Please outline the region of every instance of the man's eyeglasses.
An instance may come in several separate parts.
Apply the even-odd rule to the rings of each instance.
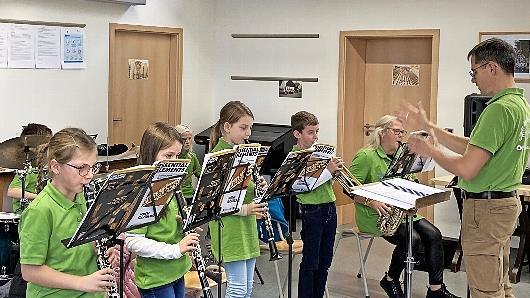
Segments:
[[[395,135],[398,136],[405,136],[407,133],[407,131],[405,130],[393,128],[387,128],[391,130],[392,130]]]
[[[489,64],[489,62],[490,61],[486,62],[474,68],[473,68],[469,71],[469,75],[473,78],[475,78],[477,70]]]
[[[87,176],[89,173],[90,171],[93,175],[94,174],[98,173],[101,165],[100,163],[96,163],[92,166],[88,165],[89,164],[84,164],[80,166],[77,166],[66,163],[66,165],[67,165],[78,170],[80,176]]]

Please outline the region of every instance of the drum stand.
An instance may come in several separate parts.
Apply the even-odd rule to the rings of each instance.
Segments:
[[[17,170],[16,172],[21,182],[21,188],[20,211],[22,211],[27,207],[29,203],[28,200],[25,195],[26,189],[26,177],[27,175],[32,169],[31,161],[29,159],[29,146],[25,146],[24,149],[25,156],[25,160],[23,164],[23,170]]]

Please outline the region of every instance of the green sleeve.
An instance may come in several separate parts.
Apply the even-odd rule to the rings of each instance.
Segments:
[[[482,125],[477,124],[471,134],[469,143],[478,147],[486,150],[493,154],[497,152],[505,142],[505,138],[511,134],[510,131],[514,130],[513,126],[508,128],[509,118],[508,110],[502,105],[493,103],[483,111],[478,120]]]
[[[12,181],[9,186],[9,189],[22,188],[22,184],[19,176],[17,173]]]
[[[353,159],[349,169],[353,176],[359,180],[359,182],[363,183],[363,184],[367,183],[368,176],[370,168],[370,161],[366,153],[366,152],[361,151],[357,153]]]
[[[198,178],[199,178],[201,171],[201,165],[195,153],[192,153],[191,158],[192,167],[192,171],[193,175],[194,175]]]
[[[41,208],[37,208],[40,206],[36,206],[26,209],[21,218],[21,224],[19,230],[20,244],[20,256],[21,264],[36,265],[42,265],[46,263],[48,252],[49,243],[51,235],[51,228],[53,224],[52,219],[52,214],[47,209]]]

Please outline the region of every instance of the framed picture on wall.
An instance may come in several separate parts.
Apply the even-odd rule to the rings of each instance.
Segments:
[[[530,67],[529,63],[530,59],[530,32],[479,32],[479,40],[482,41],[491,38],[495,37],[503,40],[511,44],[515,48],[516,52],[515,73],[514,72],[515,81],[518,82],[530,83]]]

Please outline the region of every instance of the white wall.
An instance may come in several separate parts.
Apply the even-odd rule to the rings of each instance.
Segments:
[[[441,126],[454,128],[456,133],[463,134],[463,100],[466,95],[478,91],[470,81],[467,53],[478,41],[480,31],[530,31],[530,23],[522,12],[530,11],[530,2],[523,0],[470,0],[466,1],[412,0],[403,1],[389,0],[356,1],[352,0],[274,0],[270,1],[250,0],[217,0],[216,36],[217,42],[216,56],[215,107],[213,111],[217,113],[225,102],[232,99],[241,99],[251,108],[258,122],[289,124],[291,114],[303,109],[316,113],[320,121],[320,141],[336,144],[337,120],[339,31],[343,30],[402,29],[441,29],[439,72],[438,122]],[[230,75],[263,76],[318,77],[319,83],[303,83],[303,99],[278,99],[278,82],[230,81]],[[435,207],[435,222],[445,236],[459,236],[459,223],[456,202],[452,200]],[[320,39],[231,39],[231,33],[320,33]],[[529,84],[522,84],[523,88],[530,92]],[[447,173],[438,169],[439,175]]]
[[[212,120],[202,115],[212,115],[210,100],[212,96],[211,86],[213,82],[212,52],[213,47],[209,46],[214,37],[213,30],[215,17],[213,1],[161,0],[149,0],[145,6],[132,6],[80,0],[1,0],[0,5],[0,18],[86,24],[88,69],[81,70],[0,69],[0,140],[17,136],[20,132],[21,126],[30,122],[38,122],[47,124],[55,131],[67,126],[83,127],[88,133],[99,133],[98,143],[106,143],[107,127],[108,60],[108,39],[109,23],[122,23],[155,26],[180,27],[184,29],[183,114],[183,121],[198,129],[207,126]]]
[[[219,0],[217,4],[216,36],[217,40],[216,58],[215,113],[230,99],[241,99],[251,107],[258,122],[290,123],[289,116],[298,110],[305,109],[316,114],[320,121],[320,137],[322,141],[336,143],[336,121],[338,89],[338,59],[339,31],[344,30],[385,29],[441,29],[439,72],[438,123],[443,126],[455,128],[456,133],[463,133],[463,99],[465,95],[478,91],[470,81],[467,53],[478,41],[480,31],[530,31],[530,23],[520,13],[524,11],[530,11],[530,2],[523,0],[514,1],[476,0],[461,1],[417,0],[413,1],[377,0],[370,1],[336,0],[321,1],[315,0],[268,1],[250,0]],[[319,83],[303,83],[303,99],[278,99],[278,82],[231,81],[229,75],[311,77],[319,77]],[[320,39],[234,39],[229,36],[233,33],[320,33]]]

